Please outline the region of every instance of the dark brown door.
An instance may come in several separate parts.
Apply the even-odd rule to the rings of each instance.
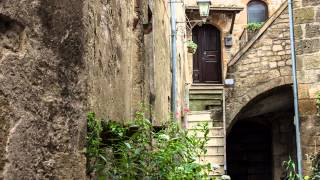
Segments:
[[[221,83],[221,56],[220,35],[220,31],[215,27],[211,25],[203,25],[201,26],[196,26],[193,30],[193,40],[198,46],[197,52],[193,55],[193,83]]]

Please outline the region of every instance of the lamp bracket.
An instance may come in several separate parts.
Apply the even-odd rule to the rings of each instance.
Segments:
[[[182,0],[178,0],[174,1],[168,1],[168,3],[184,3],[184,1]]]

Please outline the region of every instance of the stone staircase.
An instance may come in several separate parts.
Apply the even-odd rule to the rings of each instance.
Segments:
[[[220,176],[224,174],[224,151],[225,153],[224,147],[225,141],[224,134],[223,111],[223,85],[213,85],[201,84],[199,85],[192,85],[189,92],[189,99],[190,109],[192,111],[188,113],[187,124],[187,128],[192,131],[197,131],[195,127],[200,123],[207,122],[209,126],[209,135],[208,133],[209,140],[206,146],[207,150],[207,154],[201,159],[201,163],[212,163],[217,164],[221,167],[210,175]],[[203,137],[203,134],[199,132],[198,134],[199,138]]]
[[[223,85],[219,85],[199,84],[193,84],[189,90],[189,98],[190,110],[193,111],[199,111],[208,110],[216,108],[220,108],[222,107],[222,103]]]

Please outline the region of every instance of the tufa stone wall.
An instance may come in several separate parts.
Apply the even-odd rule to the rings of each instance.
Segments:
[[[51,1],[47,0],[28,0],[24,1],[16,0],[2,0],[0,4],[0,125],[0,179],[85,179],[85,158],[81,152],[84,148],[87,98],[86,83],[85,38],[85,27],[83,23],[83,1],[75,0],[66,1],[62,0]]]
[[[256,36],[248,43],[245,51],[240,51],[229,64],[227,75],[227,78],[231,78],[235,80],[235,84],[233,88],[227,89],[226,98],[226,114],[227,128],[229,129],[234,122],[238,113],[253,99],[260,94],[277,87],[280,86],[292,83],[291,72],[290,41],[288,27],[289,29],[287,6],[288,5],[284,4],[282,6],[275,15],[274,20],[266,22],[268,26],[264,28],[260,29],[260,33]]]
[[[301,125],[302,154],[304,155],[304,175],[310,174],[311,168],[311,162],[307,159],[306,154],[311,155],[320,149],[320,119],[317,115],[316,100],[315,101],[316,95],[320,90],[320,61],[319,57],[320,53],[320,25],[319,27],[320,19],[320,1],[316,0],[296,0],[294,6],[295,34],[296,39],[297,69],[297,75],[299,87],[299,106]]]
[[[155,125],[161,125],[165,122],[170,119],[171,105],[171,86],[172,82],[171,77],[172,77],[171,64],[171,44],[170,37],[171,39],[170,24],[170,3],[167,1],[157,0],[153,0],[151,4],[152,16],[153,17],[152,22],[153,29],[150,35],[150,46],[146,48],[152,48],[152,53],[147,61],[150,67],[150,82],[151,94],[150,103],[152,106],[153,111],[152,114],[152,120]]]
[[[168,3],[159,0],[152,3],[135,0],[124,1],[62,0],[51,1],[47,0],[2,0],[0,4],[0,173],[0,179],[86,179],[84,154],[86,127],[86,115],[88,111],[95,111],[98,117],[125,122],[131,119],[138,107],[139,102],[148,103],[155,99],[153,108],[157,115],[156,119],[161,123],[169,117],[170,105],[170,93],[171,87],[169,26]],[[154,35],[150,37],[150,24],[154,26]],[[151,89],[154,84],[155,90],[152,97]],[[154,18],[150,20],[150,8]],[[151,54],[146,46],[152,46]]]
[[[119,121],[127,122],[131,119],[135,111],[139,109],[139,103],[145,102],[148,97],[148,93],[146,84],[145,73],[147,67],[145,62],[142,24],[140,9],[143,6],[134,0],[126,1],[92,1],[87,2],[87,9],[84,9],[88,16],[86,24],[88,28],[87,47],[88,82],[89,100],[90,109],[95,111],[98,117]]]

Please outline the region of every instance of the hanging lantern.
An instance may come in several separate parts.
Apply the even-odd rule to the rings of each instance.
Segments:
[[[210,0],[197,0],[197,4],[199,8],[200,16],[203,17],[208,17],[209,15],[209,13],[211,2]]]

